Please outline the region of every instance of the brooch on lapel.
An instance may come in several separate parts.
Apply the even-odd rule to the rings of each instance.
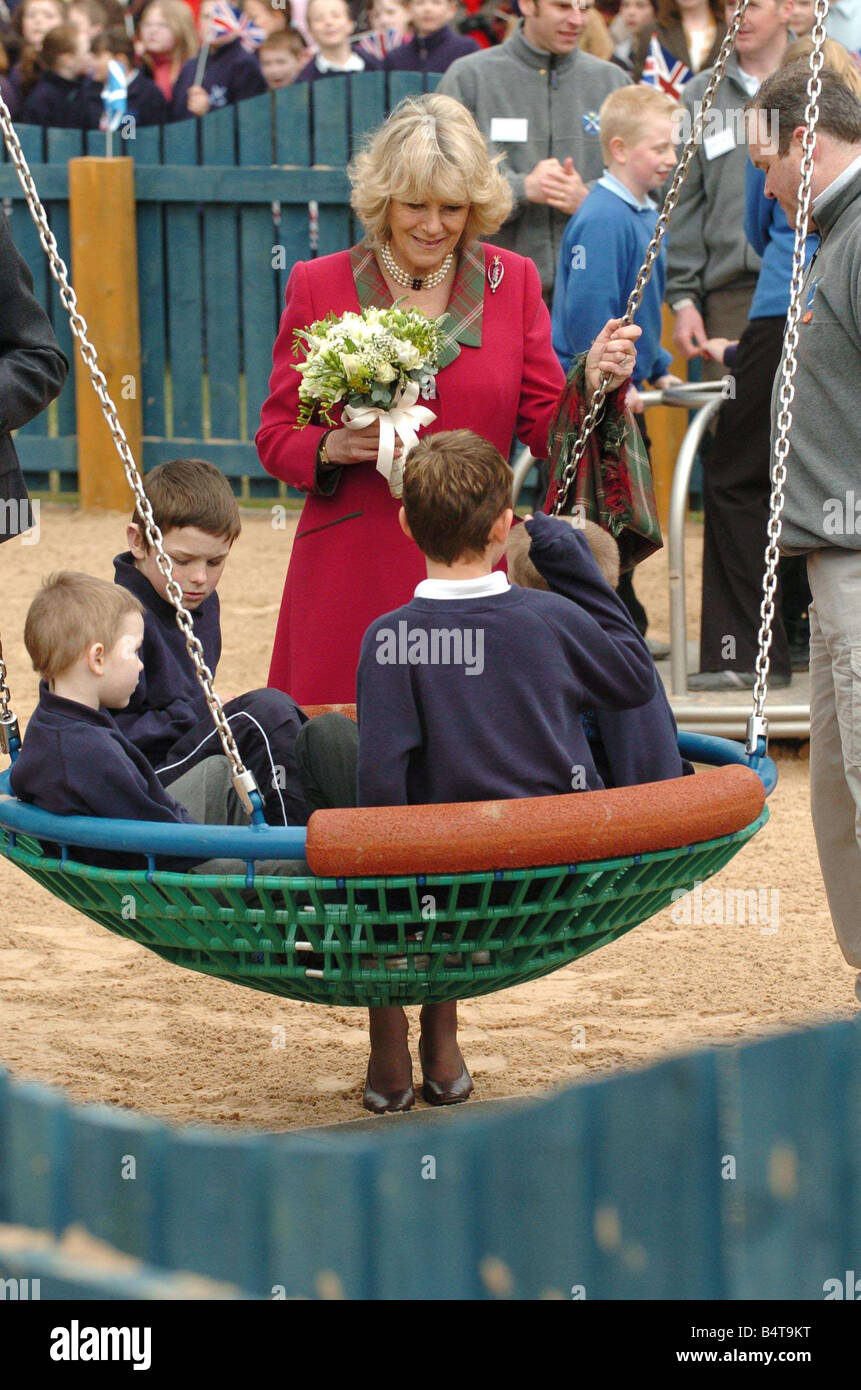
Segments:
[[[498,255],[494,255],[487,270],[487,279],[492,293],[495,293],[499,287],[504,277],[504,267]]]

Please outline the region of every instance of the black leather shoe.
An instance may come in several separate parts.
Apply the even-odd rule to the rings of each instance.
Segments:
[[[374,1113],[381,1114],[389,1112],[401,1112],[410,1110],[415,1103],[415,1094],[412,1082],[412,1075],[407,1089],[401,1092],[390,1094],[377,1091],[372,1085],[370,1079],[370,1060],[369,1060],[364,1089],[363,1100],[364,1108]]]
[[[428,1105],[438,1106],[456,1104],[466,1101],[474,1090],[474,1085],[464,1062],[461,1074],[455,1081],[443,1084],[438,1083],[424,1075],[424,1064],[422,1048],[420,1040],[419,1050],[423,1073],[423,1079],[421,1091],[423,1098]]]

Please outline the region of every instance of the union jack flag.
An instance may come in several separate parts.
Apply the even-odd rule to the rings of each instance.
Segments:
[[[395,28],[380,29],[359,35],[354,41],[355,48],[382,62],[393,49],[400,47],[407,37]]]
[[[210,42],[223,37],[239,38],[242,46],[247,52],[253,52],[262,44],[266,36],[265,32],[246,15],[238,12],[225,0],[216,0],[211,13],[208,38]]]
[[[680,60],[675,59],[671,53],[661,45],[656,36],[651,35],[649,51],[644,64],[641,83],[652,86],[668,95],[675,100],[680,100],[682,88],[692,75],[691,70]]]

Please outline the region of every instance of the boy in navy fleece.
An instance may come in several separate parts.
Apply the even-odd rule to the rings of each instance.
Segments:
[[[549,795],[603,787],[583,730],[579,712],[594,707],[617,711],[644,704],[654,696],[656,676],[651,658],[623,605],[598,570],[584,535],[572,530],[570,598],[514,587],[494,567],[504,553],[512,521],[510,470],[493,445],[461,429],[428,437],[411,452],[406,464],[401,525],[427,555],[428,578],[419,585],[412,602],[372,623],[363,639],[358,672],[359,804],[377,806]],[[525,524],[535,539],[556,532],[558,523],[542,513]]]
[[[119,730],[115,717],[128,705],[143,667],[139,654],[144,640],[144,609],[139,600],[125,589],[85,574],[65,571],[49,576],[29,608],[23,640],[40,678],[39,704],[28,725],[20,754],[11,771],[11,788],[17,797],[53,814],[174,823],[247,824],[249,819],[232,785],[230,762],[219,750],[164,786],[147,759]],[[132,866],[137,857],[121,851],[79,850],[76,857],[98,866]],[[197,867],[212,872],[245,872],[240,860],[205,861]],[[296,872],[294,861],[263,860],[256,866],[261,873]],[[170,860],[174,871],[192,867],[192,860]]]
[[[603,787],[579,716],[587,708],[628,709],[652,699],[655,691],[654,663],[623,605],[601,575],[582,533],[575,533],[571,582],[575,599],[511,586],[505,574],[493,570],[503,555],[512,521],[510,468],[494,446],[466,429],[429,436],[409,453],[405,467],[400,524],[426,554],[428,578],[418,585],[413,601],[371,624],[362,641],[357,682],[359,737],[358,804],[378,806],[539,796]],[[465,1100],[473,1087],[457,1043],[456,1002],[423,1007],[421,1051],[426,1098],[437,1105]],[[402,1008],[371,1009],[371,1054],[365,1104],[370,1109],[408,1108],[409,1056]],[[544,514],[525,524],[536,538],[555,530],[558,524]]]
[[[457,10],[457,0],[408,0],[407,9],[414,34],[413,38],[388,53],[385,60],[385,69],[392,71],[413,71],[443,73],[458,58],[478,51],[479,44],[473,39],[457,33],[452,26]]]
[[[126,707],[116,713],[120,729],[158,771],[165,785],[221,748],[190,657],[153,550],[147,546],[141,517],[136,513],[126,532],[130,550],[114,558],[115,580],[141,600],[145,615],[142,676]],[[166,549],[210,671],[214,673],[221,653],[220,606],[216,588],[241,525],[237,502],[224,475],[208,461],[190,459],[165,462],[146,476],[145,489]],[[264,800],[266,819],[273,824],[305,824],[308,812],[296,762],[295,741],[307,718],[290,697],[277,690],[257,689],[228,702],[224,708],[243,761],[254,773]]]
[[[637,708],[622,710],[596,709],[582,712],[583,724],[598,771],[606,787],[626,786],[678,777],[693,772],[691,764],[679,756],[677,726],[661,681],[657,681],[653,698]],[[513,527],[505,550],[510,581],[525,588],[548,590],[578,602],[578,574],[580,547],[572,531],[573,519],[542,517],[538,525]],[[604,579],[615,589],[619,578],[619,551],[614,538],[588,520],[581,528]]]
[[[191,58],[181,68],[172,94],[171,119],[175,121],[205,114],[210,111],[266,92],[266,86],[256,57],[243,48],[240,40],[229,35],[211,36],[211,17],[215,0],[202,0],[198,14],[198,31],[202,46],[209,41],[209,53],[199,85],[195,85],[198,57]]]

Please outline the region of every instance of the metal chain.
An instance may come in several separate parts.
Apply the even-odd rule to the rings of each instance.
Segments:
[[[777,434],[771,466],[771,491],[756,664],[752,713],[748,721],[746,750],[749,755],[755,754],[760,739],[767,739],[768,722],[763,712],[767,694],[779,555],[778,543],[781,532],[793,401],[795,392],[794,380],[797,364],[796,356],[813,165],[821,88],[820,73],[824,63],[823,47],[829,0],[815,0],[815,18],[812,32],[813,48],[811,53],[798,196],[789,309],[787,314],[779,393],[780,409],[777,419]]]
[[[659,252],[691,161],[700,140],[705,116],[711,108],[716,91],[721,81],[741,23],[748,7],[749,0],[740,0],[715,63],[690,135],[677,166],[633,290],[629,296],[620,326],[627,326],[632,323]],[[568,496],[590,435],[603,416],[609,376],[604,373],[592,397],[570,457],[565,464],[553,510],[554,515],[560,515],[566,508]]]
[[[255,811],[249,794],[258,790],[254,775],[245,768],[219,698],[213,687],[213,675],[205,663],[202,645],[193,630],[192,619],[182,602],[182,590],[173,577],[172,564],[164,549],[162,534],[155,522],[150,504],[103,374],[98,365],[96,350],[88,339],[86,322],[78,312],[76,295],[69,282],[67,268],[60,255],[6,104],[0,95],[0,129],[23,189],[26,201],[48,259],[51,272],[60,289],[60,298],[68,314],[72,332],[78,340],[80,352],[99,400],[127,479],[135,497],[138,513],[142,517],[147,542],[156,552],[158,568],[166,580],[167,594],[176,611],[176,621],[185,638],[186,647],[225,753],[231,765],[234,786],[247,810]],[[9,697],[4,665],[0,674],[0,700],[7,704]]]

